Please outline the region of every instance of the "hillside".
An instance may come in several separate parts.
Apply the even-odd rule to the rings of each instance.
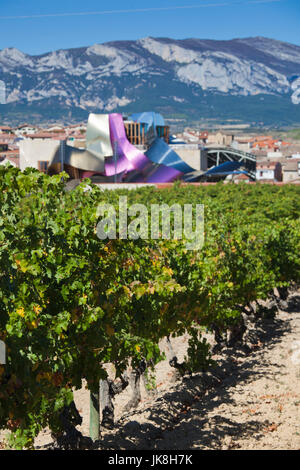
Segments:
[[[300,123],[300,46],[293,45],[262,37],[218,41],[197,39],[180,40],[148,37],[135,41],[119,41],[72,49],[59,50],[33,57],[14,48],[7,48],[0,51],[0,78],[6,85],[6,105],[0,105],[1,121],[22,122],[27,120],[34,122],[61,120],[68,122],[87,118],[89,112],[115,112],[129,113],[152,109],[162,113],[166,118],[183,119],[187,122],[206,120],[236,120],[262,126],[286,126]]]

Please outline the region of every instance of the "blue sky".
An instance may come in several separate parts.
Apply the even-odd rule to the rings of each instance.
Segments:
[[[238,37],[264,36],[300,45],[300,0],[152,0],[148,2],[137,0],[112,0],[108,1],[84,0],[56,0],[41,3],[41,0],[0,0],[0,49],[7,47],[15,47],[29,54],[39,54],[61,48],[79,47],[108,41],[137,39],[148,36],[159,37],[170,37],[178,39],[193,37],[205,39],[230,39]]]

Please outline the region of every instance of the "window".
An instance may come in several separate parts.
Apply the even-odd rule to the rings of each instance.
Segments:
[[[48,167],[48,161],[38,161],[38,167],[39,171],[44,172],[42,173],[47,173]]]

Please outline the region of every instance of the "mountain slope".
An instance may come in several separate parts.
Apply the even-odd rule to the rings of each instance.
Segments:
[[[120,41],[73,49],[60,50],[37,56],[30,56],[14,48],[3,49],[0,53],[0,78],[6,85],[6,105],[0,105],[0,114],[2,119],[39,121],[57,119],[69,121],[86,117],[89,112],[128,112],[152,109],[162,112],[166,117],[181,117],[189,120],[212,119],[222,120],[231,119],[264,124],[288,124],[300,122],[300,46],[259,37],[219,41],[195,39],[175,40],[167,38],[146,38],[135,41]]]

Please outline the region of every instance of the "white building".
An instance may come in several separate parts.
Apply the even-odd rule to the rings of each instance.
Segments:
[[[27,167],[31,167],[43,172],[47,171],[49,163],[53,159],[55,155],[59,150],[60,144],[60,140],[47,140],[43,141],[33,140],[23,140],[19,142],[20,156],[20,168],[23,172]]]
[[[39,129],[38,128],[27,124],[23,124],[23,125],[18,126],[14,131],[17,136],[21,136],[27,134],[32,134],[36,133]]]
[[[264,161],[257,163],[256,168],[256,180],[259,181],[282,181],[282,168],[281,163],[267,160],[269,161]]]

